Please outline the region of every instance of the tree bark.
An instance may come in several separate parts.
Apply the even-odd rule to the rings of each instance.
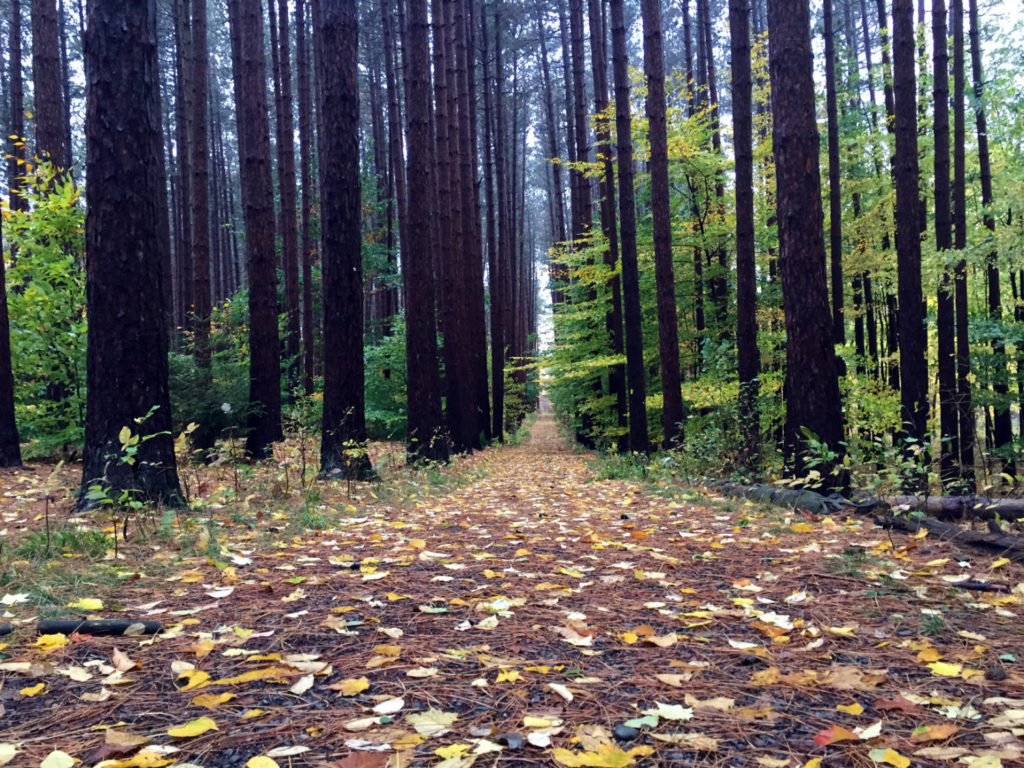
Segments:
[[[984,104],[984,76],[981,54],[977,0],[969,0],[969,33],[972,70],[974,109],[977,132],[983,223],[994,241],[995,219],[990,207],[993,202],[992,175],[988,139],[987,122]],[[992,385],[997,402],[994,406],[993,431],[994,447],[1003,460],[1002,472],[1011,476],[1016,474],[1009,394],[1009,377],[1005,344],[1000,330],[992,341],[993,363]],[[1002,314],[1000,274],[997,250],[991,245],[986,254],[986,270],[989,317],[997,324],[1001,323]]]
[[[31,0],[33,78],[36,130],[36,151],[39,156],[49,158],[57,169],[63,172],[69,170],[71,164],[69,149],[66,145],[65,114],[61,89],[62,78],[57,10],[55,0]]]
[[[829,162],[830,255],[833,332],[833,341],[837,344],[845,344],[844,300],[842,245],[842,210],[840,176],[840,156],[836,75],[835,32],[833,22],[833,0],[824,0],[824,35],[827,129],[827,147]]]
[[[249,305],[250,395],[246,452],[257,460],[268,457],[272,443],[283,438],[281,425],[280,349],[277,326],[276,264],[274,242],[274,214],[266,85],[266,65],[263,41],[262,3],[258,0],[228,0],[232,37],[232,52],[237,122],[239,129],[240,174],[246,241]]]
[[[296,213],[297,203],[295,160],[294,119],[291,81],[292,77],[288,4],[287,0],[279,0],[278,29],[280,80],[280,97],[278,103],[277,121],[280,126],[278,153],[278,181],[281,211],[281,256],[285,287],[285,354],[289,361],[287,376],[288,392],[301,382],[300,338],[299,263],[297,221]]]
[[[911,0],[893,0],[894,124],[896,143],[893,164],[896,187],[896,228],[898,295],[898,336],[900,361],[902,438],[908,442],[908,455],[925,467],[928,446],[925,442],[929,406],[926,349],[925,315],[921,282],[921,250],[919,232],[919,183],[914,44],[914,10]],[[927,482],[927,470],[907,478],[907,490],[917,490]]]
[[[407,0],[407,23],[404,49],[408,58],[408,67],[405,80],[407,89],[408,173],[409,243],[403,254],[402,266],[407,320],[407,451],[413,461],[448,460],[448,444],[442,425],[440,385],[434,312],[434,278],[432,272],[431,219],[434,214],[431,174],[431,104],[427,13],[425,0]]]
[[[934,167],[935,243],[940,256],[952,247],[952,234],[950,172],[948,45],[945,0],[934,0],[932,9],[934,53],[933,103],[934,115]],[[955,312],[952,280],[948,269],[943,268],[937,298],[938,392],[941,440],[940,451],[940,477],[944,488],[958,488],[961,475],[958,470],[959,438],[956,400],[957,396],[955,335]]]
[[[311,210],[313,203],[313,183],[311,170],[313,138],[309,51],[306,35],[306,0],[296,0],[296,54],[298,105],[298,123],[300,147],[301,205],[300,221],[301,239],[302,300],[301,321],[302,351],[302,380],[304,392],[309,396],[313,391],[315,336],[317,332],[313,322],[313,292],[312,279],[313,245],[311,226]]]
[[[320,21],[314,33],[332,54],[324,57],[317,77],[320,91],[319,106],[322,124],[330,128],[321,139],[321,151],[331,161],[321,166],[321,211],[324,324],[323,329],[325,349],[330,350],[324,360],[324,388],[321,457],[321,475],[342,473],[348,478],[366,479],[373,474],[365,448],[366,436],[364,400],[362,247],[359,148],[358,28],[356,0],[321,0]]]
[[[729,13],[732,66],[732,103],[735,157],[736,220],[737,350],[739,386],[738,409],[744,445],[744,462],[748,469],[756,469],[759,464],[760,448],[760,422],[758,404],[760,358],[757,337],[756,311],[757,307],[753,175],[753,139],[751,53],[749,24],[750,10],[749,0],[730,0]],[[831,0],[825,0],[826,8]]]
[[[160,236],[158,208],[162,203],[160,107],[154,1],[125,4],[119,0],[92,0],[85,46],[87,93],[87,208],[86,227],[88,334],[86,420],[80,510],[97,502],[89,490],[98,483],[113,502],[152,501],[174,505],[182,501],[176,470],[168,382],[168,337],[166,331],[162,264],[164,244]],[[123,431],[127,426],[132,436],[124,440]]]
[[[815,117],[808,0],[768,0],[769,47],[780,254],[779,261],[782,282],[787,340],[786,355],[784,453],[789,471],[798,479],[808,473],[811,446],[806,430],[834,454],[814,469],[821,473],[823,482],[832,488],[846,485],[843,475],[832,476],[833,470],[841,470],[843,423],[827,294],[819,169],[818,162],[819,139]]]
[[[207,41],[207,0],[191,0],[191,45],[192,49],[191,64],[192,107],[190,140],[191,192],[192,261],[194,285],[193,327],[196,362],[199,369],[210,370],[210,318],[212,313],[210,275],[209,175],[208,171],[209,149],[207,113],[209,65],[209,51]]]
[[[619,174],[618,178],[621,245],[622,288],[625,317],[625,342],[629,416],[628,448],[632,451],[645,453],[650,449],[646,405],[646,374],[644,362],[642,309],[640,297],[636,233],[633,144],[631,130],[630,85],[624,14],[624,0],[611,0],[610,4],[615,102],[616,133]]]
[[[682,445],[684,436],[677,319],[672,254],[671,216],[669,202],[666,100],[660,0],[641,0],[644,43],[644,66],[648,89],[646,107],[649,126],[651,192],[661,380],[663,400],[662,422],[665,446]]]
[[[966,259],[960,258],[954,268],[954,300],[956,332],[958,423],[960,439],[959,469],[965,492],[973,493],[975,489],[974,453],[976,428],[970,378],[971,369],[968,327],[969,323]],[[953,207],[954,249],[963,252],[967,246],[965,155],[966,136],[965,117],[965,83],[963,13],[962,0],[952,0],[950,7],[953,31],[953,79],[954,83],[953,106],[954,125],[953,146]]]

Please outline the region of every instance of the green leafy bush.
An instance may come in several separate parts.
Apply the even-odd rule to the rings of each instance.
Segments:
[[[86,294],[84,225],[85,211],[78,203],[80,192],[70,180],[54,177],[53,168],[46,162],[25,177],[23,192],[30,205],[30,211],[2,211],[5,219],[8,306],[10,315],[12,363],[15,382],[16,416],[22,438],[27,442],[22,454],[27,459],[77,452],[82,444],[85,414],[86,337]]]

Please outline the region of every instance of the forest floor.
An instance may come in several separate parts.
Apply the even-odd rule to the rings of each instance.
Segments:
[[[230,498],[240,485],[234,469],[196,480],[208,500],[191,554],[155,536],[138,535],[107,558],[11,559],[12,547],[38,546],[46,517],[31,480],[5,474],[0,540],[7,542],[0,596],[14,631],[0,647],[0,765],[229,767],[572,766],[1022,766],[1024,757],[1024,566],[929,538],[889,534],[858,517],[813,518],[669,488],[596,478],[585,456],[560,439],[551,415],[539,416],[527,443],[485,450],[456,469],[468,482],[409,500],[367,486],[304,497],[307,519],[330,507],[326,530],[310,530],[260,505],[296,488],[269,487],[264,498]],[[34,635],[31,621],[71,602],[74,615],[163,621],[163,633],[146,636]],[[37,489],[48,481],[42,469],[33,475]]]

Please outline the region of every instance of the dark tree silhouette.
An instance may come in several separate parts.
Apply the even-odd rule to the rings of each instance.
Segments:
[[[921,252],[919,232],[919,168],[918,164],[914,42],[914,21],[912,0],[894,0],[892,7],[893,19],[894,131],[896,140],[893,167],[896,189],[896,229],[898,296],[898,331],[900,362],[902,434],[905,439],[914,443],[912,451],[923,450],[928,416],[928,375],[926,357],[925,317],[921,278]],[[926,472],[908,478],[908,490],[920,490],[927,481]]]
[[[36,136],[36,153],[49,158],[58,169],[67,170],[70,166],[70,147],[66,146],[65,113],[61,88],[62,78],[57,11],[55,0],[32,0],[31,10],[32,24],[32,51]]]
[[[750,7],[749,0],[729,0],[730,35],[732,56],[732,97],[735,155],[736,213],[737,349],[739,384],[739,411],[747,467],[756,466],[760,450],[760,433],[758,401],[760,358],[757,342],[756,312],[757,308],[754,224],[752,94],[750,33],[749,28]]]
[[[646,106],[649,125],[651,192],[651,202],[653,218],[659,345],[663,399],[662,421],[666,445],[681,443],[684,435],[675,290],[672,259],[671,224],[669,204],[669,192],[664,64],[662,41],[660,0],[642,0],[645,74],[648,88]]]
[[[95,503],[89,488],[99,483],[116,502],[124,492],[136,500],[151,500],[172,504],[181,502],[171,430],[166,328],[159,212],[162,199],[160,108],[154,1],[129,3],[113,0],[91,0],[85,47],[87,90],[87,207],[86,228],[88,329],[86,422],[80,509]]]
[[[432,273],[431,224],[434,209],[431,176],[431,93],[429,71],[428,24],[425,0],[407,0],[405,47],[408,63],[406,82],[407,91],[408,173],[409,242],[404,247],[402,265],[407,324],[406,344],[407,366],[407,449],[413,460],[448,460],[448,443],[443,433],[434,305],[434,282]]]
[[[207,117],[209,58],[207,35],[207,0],[192,0],[191,36],[191,108],[190,125],[191,207],[190,211],[193,279],[194,283],[192,328],[194,333],[196,363],[202,369],[210,369],[210,318],[212,313],[209,196],[209,134]]]
[[[799,478],[807,467],[809,440],[803,430],[807,430],[839,456],[843,453],[843,422],[828,303],[818,158],[819,136],[815,119],[808,0],[768,0],[769,51],[779,236],[779,268],[781,273],[787,338],[786,357],[784,451],[789,469]],[[815,467],[826,477],[842,458]],[[832,478],[830,484],[843,485]]]
[[[228,0],[230,18],[241,181],[249,292],[249,319],[250,381],[247,453],[257,459],[268,457],[272,442],[282,439],[281,418],[280,356],[277,322],[276,264],[274,242],[274,210],[271,173],[262,6],[261,0]]]
[[[634,162],[631,130],[630,91],[623,0],[611,0],[610,6],[617,151],[619,167],[618,179],[621,253],[622,287],[625,321],[626,376],[628,391],[629,426],[628,446],[631,451],[646,452],[649,448],[648,424],[646,409],[646,375],[643,357],[643,332],[637,256],[634,178]]]
[[[321,216],[325,355],[321,473],[343,472],[347,477],[366,478],[373,474],[365,447],[362,289],[362,247],[359,154],[358,20],[356,0],[320,0],[320,20],[315,32],[331,55],[323,57],[318,79],[320,95],[319,106],[322,123],[331,127],[321,138],[321,152],[330,161],[321,164]]]

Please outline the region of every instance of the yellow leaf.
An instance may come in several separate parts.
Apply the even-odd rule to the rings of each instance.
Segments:
[[[813,758],[804,764],[802,768],[820,768],[822,760],[822,758]]]
[[[236,698],[235,693],[226,692],[219,694],[203,694],[195,696],[191,701],[192,705],[206,708],[212,710],[232,699]]]
[[[424,549],[426,546],[426,541],[423,539],[413,539],[409,541],[409,546],[416,549]]]
[[[280,667],[275,666],[255,669],[237,676],[229,678],[218,679],[209,683],[211,685],[233,685],[277,677],[289,674],[290,670]]]
[[[524,679],[517,669],[502,669],[498,674],[495,683],[508,682],[516,682],[521,681]]]
[[[373,648],[373,652],[380,655],[398,657],[401,653],[401,647],[394,645],[378,645]]]
[[[938,650],[932,647],[928,647],[921,650],[917,655],[917,660],[921,663],[927,663],[936,662],[941,659],[941,655]]]
[[[876,762],[886,763],[897,768],[909,768],[911,761],[892,748],[883,750],[879,749],[870,751],[869,756]]]
[[[652,754],[654,749],[648,746],[640,746],[625,752],[613,744],[606,744],[598,747],[597,751],[577,753],[564,748],[556,748],[553,752],[553,757],[557,762],[570,768],[580,767],[597,768],[624,768],[633,764],[636,758]]]
[[[990,569],[994,569],[1003,567],[1011,562],[1011,560],[1005,557],[1001,557],[996,560],[990,565]]]
[[[45,652],[49,652],[67,645],[69,641],[67,636],[62,633],[57,633],[53,634],[48,634],[40,635],[35,642],[35,646],[41,649]]]
[[[75,762],[74,758],[68,754],[60,750],[54,750],[43,759],[38,768],[71,768]]]
[[[532,554],[531,550],[524,548],[520,548],[515,552],[514,557],[518,558],[520,557],[524,557],[528,556]]]
[[[263,756],[257,756],[249,759],[246,763],[246,768],[279,768],[279,765],[276,761],[269,757]]]
[[[847,705],[838,705],[835,709],[853,715],[858,715],[863,713],[864,709],[862,705],[858,702],[854,702],[853,704]]]
[[[435,754],[446,759],[457,757],[464,755],[472,746],[472,744],[458,743],[435,749]]]
[[[791,526],[791,530],[795,532],[802,533],[810,533],[814,530],[813,526],[808,523],[800,522],[801,523],[796,523]]]
[[[256,708],[245,711],[241,714],[241,719],[250,719],[262,716],[269,713],[270,711]]]
[[[174,727],[167,730],[168,735],[177,738],[192,738],[202,734],[210,730],[218,730],[216,723],[210,718],[205,716],[193,720],[180,726]]]
[[[36,685],[20,689],[19,693],[25,697],[34,697],[42,693],[46,686],[46,683],[40,683]]]
[[[370,687],[370,683],[366,677],[345,679],[328,687],[337,689],[342,696],[350,697],[358,694],[366,690]]]
[[[936,661],[927,665],[934,675],[939,676],[957,677],[961,675],[963,668],[962,664],[956,664]]]
[[[411,599],[411,595],[404,595],[392,592],[388,592],[386,595],[389,601],[398,601],[407,599]]]
[[[414,733],[404,735],[393,742],[392,746],[397,751],[415,748],[427,740],[428,736],[423,734]]]
[[[81,598],[78,600],[67,604],[67,607],[89,612],[102,610],[103,606],[102,600],[95,598]]]
[[[192,669],[183,671],[178,675],[178,679],[187,678],[189,682],[179,690],[188,691],[205,687],[209,684],[210,676],[206,671]]]

